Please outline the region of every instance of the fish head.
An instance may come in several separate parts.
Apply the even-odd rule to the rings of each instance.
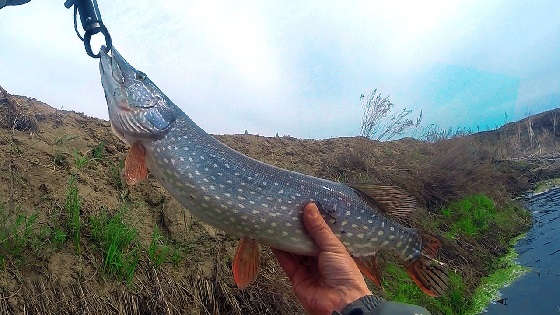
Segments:
[[[136,69],[125,60],[114,47],[109,52],[105,48],[101,48],[101,56],[99,65],[102,85],[105,93],[111,125],[115,134],[125,141],[131,144],[140,139],[157,139],[164,135],[177,117],[180,111],[148,77],[145,73]]]

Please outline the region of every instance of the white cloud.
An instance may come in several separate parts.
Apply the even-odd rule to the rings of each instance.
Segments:
[[[349,136],[358,133],[360,120],[359,96],[365,89],[379,87],[399,104],[429,104],[431,100],[423,99],[418,88],[431,79],[425,75],[434,64],[449,64],[521,78],[519,99],[536,99],[542,95],[558,92],[558,84],[550,82],[560,73],[560,63],[556,57],[560,42],[560,24],[554,16],[560,5],[540,0],[530,5],[505,1],[360,1],[354,2],[330,1],[281,2],[261,1],[204,1],[98,0],[102,15],[116,46],[131,63],[148,74],[184,111],[209,132],[222,133],[242,132],[246,129],[256,133],[271,135],[277,133],[305,137]],[[72,28],[72,12],[58,2],[34,0],[26,6],[5,8],[0,11],[0,84],[12,91],[41,99],[52,105],[85,112],[91,115],[108,118],[96,61],[87,57]],[[457,106],[468,107],[468,99],[456,99]],[[465,108],[455,111],[448,109],[448,115],[466,112]],[[424,112],[429,118],[430,108],[424,108]]]

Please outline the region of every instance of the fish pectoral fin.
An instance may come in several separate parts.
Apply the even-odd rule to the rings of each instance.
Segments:
[[[356,191],[368,202],[377,207],[384,212],[390,215],[403,218],[409,216],[417,207],[416,200],[399,187],[373,184],[357,184],[355,185],[349,185]]]
[[[124,175],[125,182],[129,185],[134,185],[138,183],[147,178],[147,168],[145,158],[145,149],[141,144],[137,142],[132,145],[127,155],[125,160]]]
[[[378,265],[377,264],[376,256],[372,256],[368,257],[359,257],[361,258],[353,257],[353,258],[361,273],[369,279],[377,285],[375,286],[381,287],[381,277]]]
[[[407,266],[407,273],[414,282],[425,294],[434,297],[440,296],[444,294],[448,287],[448,277],[447,273],[440,264],[425,257],[421,257]]]
[[[232,267],[233,271],[234,279],[238,288],[240,289],[244,289],[252,282],[256,279],[260,263],[260,246],[255,240],[245,237],[240,240],[237,248]]]

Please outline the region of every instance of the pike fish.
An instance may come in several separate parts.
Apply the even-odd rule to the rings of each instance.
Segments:
[[[399,189],[391,186],[367,185],[351,186],[283,169],[258,161],[230,148],[200,128],[149,79],[146,74],[134,68],[113,48],[110,53],[103,50],[100,61],[100,72],[113,132],[131,146],[125,161],[124,176],[128,184],[135,184],[148,176],[148,169],[172,195],[201,220],[241,239],[233,263],[233,273],[237,287],[244,288],[256,277],[259,263],[259,242],[280,250],[302,255],[317,255],[317,248],[305,231],[302,221],[302,209],[306,203],[315,202],[327,223],[354,258],[363,274],[379,285],[380,277],[374,256],[381,251],[393,252],[406,266],[408,274],[425,293],[432,296],[441,295],[447,288],[447,275],[434,258],[441,243],[435,238],[425,235],[391,220],[389,216],[407,216],[415,207],[414,200]]]

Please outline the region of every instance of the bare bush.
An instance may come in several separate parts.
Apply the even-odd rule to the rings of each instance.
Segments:
[[[394,112],[394,105],[391,101],[389,96],[383,96],[376,88],[366,95],[362,94],[360,97],[361,106],[363,110],[361,130],[361,135],[367,138],[380,141],[391,140],[403,135],[409,130],[418,127],[422,120],[422,111],[416,119],[411,119],[410,116],[413,110],[406,107],[399,111]]]
[[[429,142],[433,143],[454,138],[466,136],[473,134],[473,132],[470,128],[464,127],[455,127],[457,128],[450,127],[446,129],[440,127],[438,124],[433,123],[423,128],[420,135],[420,139]]]

